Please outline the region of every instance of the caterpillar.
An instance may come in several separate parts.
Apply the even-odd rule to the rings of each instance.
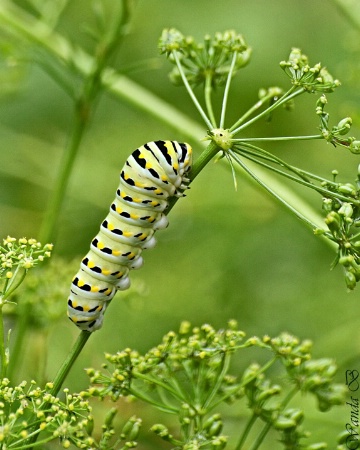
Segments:
[[[183,190],[187,188],[189,180],[186,176],[191,169],[192,159],[192,149],[189,144],[175,141],[164,141],[160,140],[147,143],[137,149],[129,156],[120,173],[120,182],[116,192],[116,196],[110,207],[108,214],[102,223],[98,233],[91,242],[90,249],[81,262],[79,270],[72,280],[68,302],[68,318],[82,330],[91,332],[101,328],[105,311],[118,290],[128,289],[130,285],[129,271],[141,267],[143,263],[142,250],[154,247],[156,243],[154,231],[166,228],[169,221],[164,213],[171,198],[183,196]]]

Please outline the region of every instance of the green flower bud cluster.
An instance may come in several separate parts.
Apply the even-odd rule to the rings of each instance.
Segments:
[[[309,64],[308,57],[302,53],[300,49],[296,48],[293,48],[287,61],[280,62],[280,66],[288,76],[293,84],[304,89],[304,91],[311,93],[320,92],[333,92],[336,87],[340,86],[339,80],[333,78],[326,68],[322,67],[320,63],[316,64],[312,67]]]
[[[126,422],[120,433],[116,432],[113,422],[117,412],[116,408],[112,408],[107,414],[102,425],[100,436],[98,430],[93,437],[94,427],[94,419],[88,398],[90,393],[84,391],[77,394],[71,394],[67,388],[63,390],[63,401],[52,395],[53,383],[47,383],[44,390],[37,386],[35,380],[28,383],[24,381],[13,388],[8,379],[4,378],[0,383],[0,448],[29,448],[34,436],[38,436],[38,441],[44,445],[48,442],[56,441],[60,443],[61,447],[66,448],[73,446],[84,449],[96,449],[123,450],[137,447],[137,439],[141,425],[141,419],[133,416]]]
[[[14,270],[18,267],[20,267],[27,270],[33,267],[51,256],[51,252],[53,247],[52,244],[47,244],[43,246],[34,239],[21,238],[17,239],[9,236],[5,239],[3,239],[3,245],[0,245],[0,278],[7,279],[12,278]]]
[[[3,245],[0,245],[0,280],[3,280],[2,288],[0,288],[0,297],[3,305],[7,299],[23,281],[28,271],[39,263],[50,257],[53,246],[52,244],[43,245],[34,239],[21,238],[17,239],[9,236],[5,239],[3,239]]]
[[[168,332],[160,344],[143,355],[131,349],[126,349],[113,355],[106,354],[107,361],[102,370],[87,369],[93,386],[86,394],[90,397],[111,398],[114,402],[120,397],[137,398],[160,410],[178,418],[179,427],[177,431],[159,422],[150,429],[163,440],[180,449],[225,449],[228,439],[223,433],[223,418],[215,409],[222,403],[238,401],[245,398],[253,418],[251,423],[259,420],[269,429],[277,431],[286,448],[323,449],[325,444],[300,445],[300,441],[309,436],[302,428],[304,412],[295,408],[287,409],[287,403],[298,393],[310,393],[317,398],[320,411],[324,411],[344,401],[344,387],[333,382],[337,366],[329,359],[311,360],[312,343],[308,340],[301,341],[288,333],[283,333],[273,339],[266,335],[262,338],[252,337],[244,341],[244,333],[238,330],[236,321],[229,321],[227,329],[216,330],[208,324],[193,328],[189,322],[183,322],[178,332]],[[236,352],[254,346],[269,351],[272,356],[269,362],[262,365],[253,362],[241,375],[229,374],[230,363]],[[278,361],[285,369],[284,387],[272,382],[264,373]],[[136,420],[132,419],[133,426],[137,429]],[[240,439],[247,440],[248,432]]]
[[[334,361],[328,358],[321,358],[323,359],[305,361],[305,362],[297,367],[288,368],[288,373],[296,387],[302,392],[308,392],[315,396],[318,403],[318,407],[320,411],[327,411],[335,405],[340,405],[344,403],[346,391],[345,386],[341,384],[336,384],[332,382],[337,371],[337,367]]]
[[[327,443],[319,443],[307,445],[302,445],[299,447],[300,440],[310,437],[310,433],[304,430],[301,425],[304,419],[303,411],[295,408],[289,408],[279,415],[275,421],[274,428],[278,430],[280,434],[280,441],[283,445],[285,449],[291,449],[300,448],[304,450],[324,450],[328,448]]]
[[[336,183],[325,187],[336,192],[349,201],[341,201],[337,199],[323,198],[323,208],[327,213],[325,221],[329,231],[321,230],[316,230],[316,234],[325,234],[338,245],[337,255],[333,263],[332,267],[339,264],[344,268],[345,280],[348,289],[351,290],[355,289],[357,283],[360,279],[360,242],[358,228],[360,224],[359,191],[353,184],[349,183],[342,184]]]
[[[349,116],[341,120],[340,120],[338,124],[330,129],[329,126],[329,114],[325,111],[325,107],[327,103],[327,99],[325,95],[322,95],[318,100],[316,104],[316,113],[320,119],[320,126],[319,128],[323,136],[327,142],[329,142],[335,146],[339,145],[350,150],[354,154],[360,154],[360,142],[354,137],[350,137],[346,138],[342,137],[347,134],[350,130],[352,124],[352,120]]]
[[[25,447],[31,434],[39,434],[43,443],[60,439],[62,446],[68,448],[71,442],[76,442],[87,422],[91,416],[91,406],[79,395],[71,395],[66,389],[64,402],[51,395],[52,383],[47,383],[45,389],[39,388],[34,380],[29,383],[25,381],[14,387],[10,385],[10,381],[5,378],[0,382],[0,416],[2,425],[0,433],[1,448]],[[78,448],[90,448],[90,441],[87,446]],[[34,422],[38,423],[34,430]]]
[[[189,84],[193,86],[204,84],[211,80],[211,86],[219,86],[224,84],[230,71],[233,58],[235,58],[235,67],[233,68],[232,75],[239,69],[243,67],[249,62],[251,54],[251,50],[246,43],[242,35],[238,34],[232,30],[225,31],[224,33],[216,33],[214,38],[206,34],[203,43],[197,43],[192,36],[186,37],[176,29],[165,29],[162,34],[159,43],[160,52],[166,54],[170,61],[175,63],[174,51],[176,52],[183,68],[184,73]],[[182,85],[182,78],[178,68],[176,66],[171,73],[170,78],[173,83],[177,85]]]

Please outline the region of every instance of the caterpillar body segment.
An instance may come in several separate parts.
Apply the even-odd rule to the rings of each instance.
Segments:
[[[72,281],[68,303],[68,318],[81,329],[91,332],[101,328],[105,311],[118,290],[124,290],[130,287],[129,270],[141,267],[143,263],[142,250],[155,247],[156,241],[154,234],[156,230],[167,228],[168,220],[164,213],[171,198],[183,196],[182,191],[187,188],[188,180],[185,175],[190,171],[192,162],[192,148],[187,144],[174,141],[160,141],[147,142],[131,154],[121,170],[119,186],[116,191],[116,196],[110,207],[108,214],[101,224],[99,232],[92,240],[89,251],[82,260],[79,270]]]

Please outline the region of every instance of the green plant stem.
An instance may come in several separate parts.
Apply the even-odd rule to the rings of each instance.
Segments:
[[[178,391],[171,386],[170,387],[170,383],[160,381],[160,380],[142,373],[135,371],[133,371],[133,373],[134,377],[143,380],[151,385],[152,384],[154,384],[159,387],[167,391],[181,402],[182,402],[186,401],[181,392]]]
[[[7,284],[3,294],[2,299],[5,300],[19,287],[24,280],[27,273],[27,270],[22,268],[18,265],[16,268],[14,273],[12,277]],[[18,274],[21,269],[22,271],[21,275]]]
[[[57,373],[53,381],[53,386],[50,391],[50,395],[56,396],[58,393],[65,379],[77,358],[81,352],[87,341],[92,333],[85,331],[81,331],[73,347],[67,356]]]
[[[227,372],[229,368],[230,362],[230,354],[228,353],[224,353],[222,361],[221,370],[217,378],[216,382],[207,396],[206,400],[202,406],[202,408],[206,410],[210,408],[212,406],[211,404],[219,389]]]
[[[292,99],[304,92],[303,87],[294,92],[296,88],[295,86],[292,86],[285,94],[274,103],[270,106],[254,117],[242,125],[238,125],[244,121],[244,116],[237,121],[230,129],[231,133],[235,136],[240,130],[244,129],[256,121],[263,117],[267,115],[282,104],[287,102]],[[258,104],[254,105],[257,106]]]
[[[59,171],[49,203],[49,205],[45,213],[39,235],[39,240],[44,243],[51,242],[54,236],[55,228],[58,221],[59,213],[64,199],[65,193],[72,170],[72,168],[78,152],[81,140],[83,136],[86,126],[86,121],[77,107],[74,120],[74,125],[71,137],[61,161]]]
[[[4,304],[2,299],[1,298],[0,313],[0,358],[1,364],[0,375],[0,379],[3,379],[6,375],[7,369],[7,365],[6,344],[6,339],[4,327],[3,308]]]
[[[324,139],[324,137],[321,133],[321,135],[296,136],[288,136],[270,137],[238,138],[240,139],[234,138],[231,140],[234,142],[242,143],[245,142],[263,142],[282,141],[307,140]]]
[[[22,356],[22,350],[23,344],[26,334],[27,328],[29,324],[29,316],[28,311],[31,305],[27,304],[25,305],[18,305],[17,308],[21,308],[20,316],[19,314],[18,318],[17,325],[14,339],[12,339],[12,344],[10,354],[10,358],[8,370],[8,376],[12,383],[17,382],[13,379],[16,374],[16,370],[19,368],[18,364],[20,359]]]
[[[233,55],[231,64],[226,83],[223,96],[221,112],[220,121],[220,128],[224,128],[227,105],[228,96],[230,88],[232,78],[235,65],[237,59],[238,53],[236,50]]]
[[[212,129],[212,124],[201,106],[188,82],[183,70],[177,51],[173,51],[172,54],[174,57],[177,66],[181,76],[186,89],[195,106],[205,123],[208,128],[208,129]]]
[[[241,450],[245,442],[248,435],[249,435],[250,431],[257,419],[257,416],[254,414],[252,414],[246,425],[244,432],[243,432],[237,445],[234,450]]]
[[[317,186],[306,179],[307,175],[311,177],[311,174],[305,175],[305,173],[298,169],[291,166],[279,159],[274,157],[272,161],[284,167],[298,175],[297,177],[286,172],[280,170],[272,166],[261,161],[254,156],[253,157],[254,153],[249,153],[245,151],[241,152],[242,156],[276,173],[308,188],[312,189],[325,196],[331,198],[335,198],[341,200],[345,202],[349,202],[350,198],[333,191],[329,191],[329,190],[320,186]],[[358,206],[360,205],[360,201],[354,198],[351,198],[351,202]],[[264,152],[265,155],[268,152]]]
[[[217,126],[215,117],[212,105],[211,97],[212,89],[212,75],[209,73],[206,74],[205,84],[204,95],[207,112],[209,116],[212,126],[212,128],[216,128]]]
[[[271,423],[267,423],[263,428],[259,434],[257,435],[256,439],[253,444],[249,449],[250,450],[257,450],[265,438],[267,434],[271,428]]]
[[[313,230],[318,226],[307,218],[274,191],[268,186],[247,167],[236,154],[233,154],[233,157],[240,166],[259,184],[273,197],[285,206],[291,212],[299,219],[302,221]]]
[[[231,129],[236,127],[240,125],[250,116],[261,107],[263,106],[263,104],[270,100],[272,97],[273,99],[273,94],[268,94],[268,95],[264,97],[257,102],[247,111],[238,119],[236,123],[232,125]]]

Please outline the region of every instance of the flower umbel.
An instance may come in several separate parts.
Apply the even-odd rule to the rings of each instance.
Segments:
[[[309,64],[308,57],[297,48],[293,48],[287,61],[281,61],[280,66],[289,77],[294,86],[302,87],[305,91],[310,93],[321,92],[331,92],[340,85],[339,80],[333,78],[326,68],[319,63],[318,63],[311,67]]]
[[[287,405],[297,393],[310,393],[318,399],[319,409],[324,410],[343,402],[344,386],[333,383],[336,367],[333,361],[328,359],[311,360],[311,341],[302,341],[286,332],[274,338],[266,336],[262,339],[255,337],[244,340],[244,333],[237,329],[237,324],[232,319],[226,329],[217,330],[208,324],[193,328],[189,322],[183,322],[178,333],[170,332],[165,336],[160,344],[143,355],[134,350],[126,349],[113,355],[108,354],[102,371],[91,369],[87,371],[93,385],[88,392],[88,396],[110,397],[115,402],[121,397],[136,398],[160,410],[178,418],[179,430],[161,423],[154,424],[151,429],[157,436],[181,450],[200,448],[205,450],[224,449],[229,439],[222,434],[223,424],[222,415],[215,409],[222,403],[234,403],[246,398],[251,417],[236,448],[244,448],[245,442],[250,447],[248,440],[250,428],[258,421],[263,428],[262,440],[271,428],[277,431],[284,443],[291,442],[292,446],[283,448],[324,448],[324,444],[314,444],[318,447],[306,447],[301,443],[308,434],[302,430],[304,411]],[[262,365],[253,363],[239,375],[230,374],[230,365],[236,353],[255,346],[269,352],[270,360]],[[285,382],[281,385],[272,381],[265,372],[276,363],[283,366]]]
[[[206,35],[203,43],[198,43],[191,37],[184,37],[177,29],[165,29],[163,32],[159,42],[159,48],[161,53],[166,53],[170,58],[170,62],[176,63],[173,52],[178,52],[178,56],[181,61],[185,76],[190,85],[194,86],[209,83],[213,86],[222,86],[226,81],[235,54],[235,65],[231,75],[234,76],[237,70],[243,67],[250,61],[251,50],[246,43],[242,35],[238,34],[233,30],[228,30],[223,33],[217,32],[213,39],[210,35]],[[182,84],[182,77],[177,66],[170,74],[171,81],[178,85]]]
[[[26,275],[27,271],[51,256],[51,252],[53,248],[53,244],[45,244],[44,246],[39,242],[34,239],[21,238],[17,239],[9,236],[3,240],[3,246],[0,245],[0,279],[4,280],[0,294],[2,299],[5,300],[21,283]]]

